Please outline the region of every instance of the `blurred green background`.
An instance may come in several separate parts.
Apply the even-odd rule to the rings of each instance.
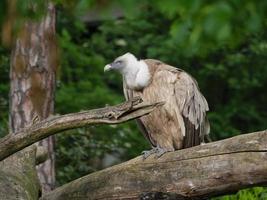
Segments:
[[[57,0],[57,35],[61,53],[61,61],[58,73],[55,109],[60,114],[101,107],[107,104],[112,105],[123,101],[122,82],[120,75],[115,73],[103,74],[103,67],[116,57],[127,52],[131,52],[139,58],[155,58],[183,69],[193,75],[198,82],[201,90],[209,103],[210,109],[208,115],[211,125],[211,136],[213,140],[217,140],[244,133],[266,129],[267,108],[266,104],[267,96],[267,1],[261,0],[230,0],[226,1],[198,0],[141,0],[109,0],[94,1],[90,0]],[[88,127],[70,131],[56,136],[56,159],[57,181],[60,185],[84,175],[117,163],[128,160],[140,154],[142,150],[151,148],[138,130],[134,121],[120,125]],[[9,61],[10,50],[2,45],[0,49],[0,136],[7,134],[8,120]],[[267,199],[267,190],[263,188],[255,188],[241,191],[236,195],[221,197],[216,199],[232,200],[237,199]],[[34,15],[26,10],[23,4],[18,7],[20,18],[38,17],[42,14]],[[1,1],[0,6],[1,11],[0,20],[1,25],[5,22],[5,1]],[[43,10],[41,2],[39,10]]]

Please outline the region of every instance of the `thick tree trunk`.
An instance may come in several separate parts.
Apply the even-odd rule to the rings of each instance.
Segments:
[[[10,131],[14,133],[18,132],[18,130],[24,127],[29,126],[39,120],[45,119],[51,114],[53,113],[54,107],[55,75],[57,63],[57,52],[55,30],[55,9],[53,5],[49,3],[47,15],[37,22],[27,22],[18,35],[13,51],[12,49],[10,79],[11,79],[10,100]],[[54,141],[53,136],[37,143],[39,145],[44,147],[48,150],[49,159],[38,167],[38,174],[44,191],[49,191],[53,187],[55,182],[54,159],[54,155],[53,151],[54,145]]]
[[[0,162],[0,200],[13,200],[17,199],[22,200],[36,200],[40,194],[40,186],[38,178],[36,171],[36,166],[35,157],[36,147],[32,146],[24,150],[15,154]]]
[[[58,188],[51,192],[46,194],[41,198],[42,200],[99,199],[192,199],[201,199],[214,196],[236,192],[240,189],[253,186],[267,184],[267,130],[255,133],[247,134],[220,141],[194,147],[166,154],[158,159],[151,157],[145,160],[140,157],[110,168],[90,174]]]

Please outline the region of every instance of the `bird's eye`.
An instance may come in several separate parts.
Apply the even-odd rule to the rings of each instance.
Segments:
[[[121,64],[123,62],[119,60],[119,61],[114,62],[117,64]]]

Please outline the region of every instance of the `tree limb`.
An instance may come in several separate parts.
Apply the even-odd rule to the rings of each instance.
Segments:
[[[116,124],[128,121],[132,119],[137,118],[150,113],[159,106],[163,105],[163,102],[156,103],[150,104],[143,103],[140,97],[137,97],[130,101],[128,101],[118,105],[97,109],[75,113],[68,114],[60,116],[56,116],[49,118],[25,128],[21,130],[15,134],[9,134],[0,140],[0,161],[20,150],[34,143],[51,135],[61,132],[65,130],[72,129],[89,125],[102,124]]]
[[[238,136],[224,140],[177,151],[168,153],[157,159],[150,157],[144,161],[139,157],[124,163],[93,173],[62,186],[51,192],[44,195],[41,199],[44,200],[93,199],[184,199],[200,199],[235,192],[243,188],[266,184],[267,182],[267,131],[262,131]]]

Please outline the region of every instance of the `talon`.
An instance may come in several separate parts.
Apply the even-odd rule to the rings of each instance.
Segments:
[[[130,99],[131,102],[135,102],[139,103],[143,102],[142,98],[139,96],[135,96],[137,97],[132,97],[134,98]]]
[[[163,155],[168,152],[169,152],[173,151],[165,148],[157,147],[156,149],[156,153],[155,158],[159,158]]]
[[[141,155],[142,153],[143,156],[143,160],[144,160],[153,154],[155,154],[157,150],[156,150],[155,146],[154,148],[153,146],[151,150],[148,150],[142,151]]]
[[[130,105],[130,110],[132,110],[134,106],[134,102],[132,101]]]
[[[138,97],[130,98],[129,103],[130,104],[128,110],[131,110],[133,107],[135,105],[143,102],[142,98],[140,96],[136,96]]]

